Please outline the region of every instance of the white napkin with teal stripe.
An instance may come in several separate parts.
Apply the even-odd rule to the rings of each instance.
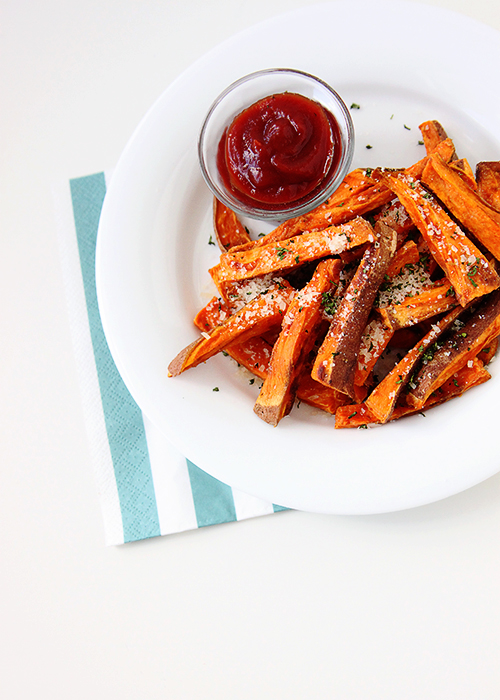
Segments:
[[[100,214],[106,191],[106,174],[101,172],[54,186],[54,191],[60,236],[61,260],[66,286],[70,320],[79,375],[87,429],[104,521],[106,544],[113,545],[276,512],[284,509],[238,491],[210,476],[183,457],[141,411],[129,393],[114,363],[107,345],[100,319],[95,286],[95,247]]]

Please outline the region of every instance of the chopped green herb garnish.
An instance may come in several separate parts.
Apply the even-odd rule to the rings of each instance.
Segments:
[[[337,309],[339,302],[339,298],[334,297],[332,290],[322,293],[322,305],[326,313],[330,315],[334,315]]]

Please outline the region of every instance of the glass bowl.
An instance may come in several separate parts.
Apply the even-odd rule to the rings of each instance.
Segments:
[[[202,173],[209,188],[218,199],[238,214],[257,219],[285,220],[307,212],[327,200],[339,185],[349,170],[354,150],[354,129],[349,110],[337,92],[319,78],[298,70],[281,68],[263,70],[247,75],[233,83],[220,94],[210,108],[201,130],[198,145],[198,152]],[[219,171],[217,160],[219,145],[225,131],[237,116],[244,110],[263,98],[281,93],[292,93],[301,95],[321,104],[337,123],[340,134],[340,156],[334,167],[314,190],[298,200],[281,203],[262,203],[239,199],[238,192],[227,187]]]

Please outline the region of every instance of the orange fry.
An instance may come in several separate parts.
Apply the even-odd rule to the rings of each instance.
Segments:
[[[451,283],[460,304],[464,307],[473,299],[488,293],[500,286],[500,278],[493,267],[486,258],[428,192],[415,179],[400,175],[386,175],[386,182],[403,204],[427,243],[432,255]]]
[[[322,303],[324,294],[337,285],[342,264],[339,260],[328,259],[319,263],[310,281],[303,289],[296,292],[288,308],[283,321],[281,332],[273,348],[267,375],[254,407],[254,412],[265,421],[276,426],[281,419],[290,412],[295,398],[295,385],[310,351],[313,347],[316,336],[315,332],[322,319]]]
[[[221,250],[226,251],[235,246],[251,242],[251,239],[248,231],[239,220],[235,213],[214,196],[213,205],[213,220],[216,239]]]
[[[496,258],[500,260],[500,214],[480,198],[478,194],[467,185],[457,172],[436,155],[430,157],[422,176],[422,182],[430,188],[445,205],[456,219],[488,249]]]
[[[480,361],[474,359],[470,366],[465,366],[449,379],[433,394],[429,398],[421,409],[405,405],[397,405],[394,409],[390,421],[396,420],[403,417],[420,413],[449,400],[460,396],[468,390],[489,380],[491,376]],[[365,427],[369,424],[380,423],[370,411],[365,403],[340,406],[335,413],[335,429]]]
[[[410,297],[406,297],[400,304],[392,304],[378,310],[383,322],[394,330],[396,330],[420,323],[422,321],[433,317],[444,312],[457,305],[457,301],[453,289],[448,281],[444,280],[442,282],[424,290],[420,293]]]
[[[219,325],[188,346],[177,355],[168,367],[169,376],[176,376],[188,369],[198,365],[232,344],[237,342],[241,343],[251,337],[261,335],[272,327],[281,324],[285,312],[293,296],[294,290],[288,283],[284,282],[269,289],[266,294],[261,294],[250,302],[239,311],[229,317]]]
[[[306,234],[288,239],[282,243],[272,243],[246,250],[225,253],[221,255],[219,264],[211,269],[210,273],[218,289],[225,284],[264,275],[270,273],[292,269],[304,263],[324,257],[338,254],[345,250],[374,240],[373,229],[369,223],[361,218],[356,218],[351,222],[335,227],[330,227],[321,231]]]
[[[375,388],[365,401],[366,405],[371,413],[379,422],[384,423],[390,419],[397,401],[402,390],[406,385],[410,376],[419,360],[423,357],[425,352],[455,320],[464,309],[457,307],[431,327],[431,329],[417,345],[409,351]]]
[[[476,175],[477,189],[478,193],[486,203],[498,212],[500,212],[500,161],[484,161],[478,163],[476,167]]]
[[[415,385],[408,394],[407,402],[416,408],[420,408],[431,394],[435,391],[459,369],[465,365],[475,357],[489,341],[497,337],[500,332],[500,289],[487,296],[464,326],[454,332],[434,354],[431,360],[420,369],[414,381]]]

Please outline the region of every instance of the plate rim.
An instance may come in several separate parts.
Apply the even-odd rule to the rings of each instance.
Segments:
[[[166,427],[162,418],[147,402],[142,401],[133,378],[129,375],[127,366],[122,360],[120,344],[113,332],[113,325],[109,320],[108,291],[105,279],[105,252],[104,241],[113,219],[112,208],[127,188],[125,173],[130,154],[137,149],[146,129],[155,118],[160,104],[182,86],[187,76],[195,74],[210,58],[224,52],[239,38],[274,24],[281,18],[291,18],[310,13],[318,8],[338,7],[348,4],[350,8],[370,5],[363,0],[350,3],[341,0],[337,2],[329,2],[296,9],[256,24],[227,39],[200,58],[178,77],[156,100],[140,122],[123,152],[114,171],[105,200],[99,230],[96,257],[96,279],[99,303],[104,330],[115,362],[132,394],[149,418],[179,446],[185,447],[183,451],[189,459],[189,450]],[[478,478],[465,474],[456,479],[452,488],[447,477],[441,484],[437,484],[432,496],[413,493],[408,494],[392,504],[379,499],[379,504],[371,507],[364,505],[357,509],[353,505],[343,510],[338,507],[331,511],[320,505],[317,509],[311,501],[294,498],[289,492],[285,503],[273,496],[273,488],[269,491],[255,490],[246,480],[232,479],[229,472],[207,461],[193,460],[215,477],[253,494],[284,505],[305,510],[318,510],[322,512],[366,513],[387,512],[429,503],[459,492],[487,478],[497,472],[500,466],[490,466],[482,470]],[[467,26],[474,25],[498,35],[496,30],[475,20],[446,9],[413,3],[384,0],[377,5],[389,8],[400,7],[424,8],[425,12],[435,16],[460,18],[460,22],[466,21]],[[391,427],[384,425],[384,430]]]

